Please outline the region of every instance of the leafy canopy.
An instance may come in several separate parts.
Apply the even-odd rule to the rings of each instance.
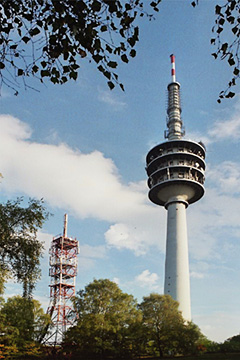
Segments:
[[[66,335],[65,343],[76,343],[76,351],[79,355],[84,354],[85,358],[89,353],[96,356],[121,356],[125,357],[129,353],[136,324],[140,324],[141,314],[137,308],[137,303],[133,296],[122,292],[119,288],[117,284],[107,279],[93,280],[93,282],[86,286],[84,290],[79,291],[75,299],[74,304],[79,317],[77,325],[69,330]]]
[[[30,199],[27,207],[22,207],[23,198],[19,198],[14,201],[7,201],[6,204],[0,204],[0,279],[1,289],[3,293],[3,284],[7,277],[10,276],[23,284],[23,293],[24,297],[30,297],[34,288],[36,282],[40,275],[40,259],[43,249],[43,244],[37,238],[37,232],[39,228],[41,228],[48,216],[42,200]]]
[[[48,314],[45,314],[41,306],[40,302],[34,299],[27,299],[20,296],[15,296],[8,299],[2,306],[0,313],[2,322],[5,326],[12,327],[10,328],[15,331],[14,342],[17,346],[21,346],[27,341],[31,342],[32,341],[38,342],[47,324],[50,324],[51,320]]]
[[[145,339],[145,344],[148,344],[148,354],[162,357],[169,354],[173,355],[180,354],[185,355],[192,354],[197,351],[197,347],[198,343],[203,337],[198,327],[194,324],[190,322],[186,322],[183,318],[181,313],[178,309],[179,304],[169,295],[161,295],[153,293],[146,297],[144,297],[142,302],[139,306],[142,312],[143,319],[142,324],[144,329]]]
[[[94,61],[97,65],[98,70],[107,78],[109,88],[113,89],[116,83],[123,89],[123,85],[118,82],[118,76],[115,71],[119,60],[127,64],[130,58],[136,56],[135,46],[139,39],[139,28],[136,24],[137,18],[146,15],[151,20],[153,16],[146,12],[145,7],[158,11],[158,6],[161,0],[146,2],[142,0],[37,0],[1,0],[0,7],[0,86],[3,84],[13,89],[17,96],[21,78],[25,87],[28,87],[27,78],[32,76],[42,81],[48,79],[55,84],[62,84],[71,79],[76,80],[78,75],[78,69],[83,58]]]
[[[232,90],[240,76],[240,56],[239,52],[240,44],[240,0],[225,0],[224,2],[219,4],[215,6],[215,24],[212,29],[213,36],[210,41],[216,50],[211,54],[214,58],[226,61],[232,70],[232,77],[227,86],[225,90],[222,90],[219,94],[218,102],[221,103],[221,100],[225,98],[231,98],[235,96],[235,92]],[[196,0],[191,3],[194,7],[198,4],[200,0]]]

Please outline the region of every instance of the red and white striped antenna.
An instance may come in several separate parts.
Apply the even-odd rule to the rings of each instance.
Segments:
[[[175,67],[175,57],[172,53],[170,56],[171,60],[171,72],[172,82],[176,82],[176,78]]]

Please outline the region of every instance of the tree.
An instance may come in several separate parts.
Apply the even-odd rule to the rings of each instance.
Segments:
[[[19,282],[23,284],[23,293],[24,297],[30,297],[34,288],[36,282],[40,275],[40,259],[43,249],[43,244],[37,238],[37,232],[39,228],[41,228],[48,216],[42,200],[38,200],[30,199],[27,207],[22,207],[23,198],[19,198],[14,201],[7,201],[6,204],[0,204],[0,266],[1,274],[0,279],[1,291],[3,291],[3,286],[4,282],[9,275]]]
[[[123,89],[123,85],[118,82],[118,76],[115,72],[119,58],[123,63],[128,63],[129,57],[135,57],[136,53],[135,46],[139,39],[139,28],[136,24],[137,18],[146,15],[152,20],[152,16],[145,11],[146,3],[140,0],[57,0],[2,0],[0,6],[0,77],[1,83],[13,89],[18,95],[19,79],[23,81],[25,87],[27,87],[27,77],[32,76],[42,81],[47,78],[54,84],[62,84],[71,79],[77,80],[78,69],[83,58],[94,61],[97,65],[98,70],[107,78],[110,90],[117,84]],[[150,8],[157,12],[161,0],[149,1]]]
[[[14,341],[17,346],[23,346],[27,342],[38,342],[40,338],[42,333],[51,320],[48,314],[45,314],[41,306],[40,302],[34,299],[27,299],[23,297],[19,296],[13,296],[15,297],[8,298],[6,302],[2,305],[1,312],[2,323],[11,328],[14,329],[15,333]]]
[[[212,54],[215,59],[226,60],[232,69],[232,78],[229,82],[225,90],[222,90],[219,94],[218,102],[221,103],[221,100],[225,98],[231,98],[235,96],[235,94],[232,90],[240,76],[240,55],[239,51],[240,45],[240,24],[239,20],[240,6],[240,0],[227,0],[222,4],[216,5],[215,9],[215,13],[216,17],[215,24],[212,29],[213,36],[211,39],[211,43],[216,49]],[[194,7],[200,2],[198,0],[191,2]]]
[[[220,345],[220,347],[221,351],[226,352],[240,352],[240,335],[237,335],[233,336],[224,341],[224,343]]]
[[[115,357],[125,357],[130,356],[133,348],[132,343],[137,324],[140,324],[141,314],[137,308],[137,304],[133,296],[122,292],[119,288],[117,284],[106,279],[93,280],[93,282],[86,286],[84,290],[79,291],[74,301],[74,305],[79,317],[77,325],[69,330],[66,335],[65,344],[70,343],[74,343],[76,347],[75,353],[84,354],[85,357],[90,356],[104,358],[108,356]]]
[[[142,312],[143,320],[143,326],[145,329],[145,345],[151,355],[158,355],[162,357],[166,354],[190,354],[196,352],[196,345],[201,335],[200,331],[196,325],[184,321],[180,311],[178,311],[178,302],[172,299],[172,297],[168,295],[151,294],[143,299],[142,303],[139,306]]]
[[[41,348],[39,342],[39,340],[46,327],[51,321],[49,315],[45,314],[40,304],[37,300],[27,299],[20,296],[14,296],[1,305],[0,316],[0,358],[13,359],[24,359],[33,359],[38,358],[41,353]]]
[[[140,308],[142,312],[143,318],[143,325],[146,330],[145,332],[147,341],[151,346],[152,351],[158,353],[162,358],[167,349],[169,349],[169,345],[173,339],[174,335],[178,332],[179,327],[183,325],[183,319],[181,314],[178,310],[178,303],[175,301],[168,295],[151,294],[148,296],[143,298]]]

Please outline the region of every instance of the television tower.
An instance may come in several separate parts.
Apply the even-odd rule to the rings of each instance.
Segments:
[[[167,129],[164,134],[167,140],[151,149],[147,155],[146,160],[146,170],[149,177],[148,181],[149,191],[149,199],[157,205],[164,206],[168,213],[165,270],[164,294],[171,295],[173,299],[179,302],[179,308],[185,320],[191,320],[190,286],[189,271],[188,248],[187,228],[186,219],[186,208],[191,204],[199,200],[204,195],[205,148],[203,143],[187,140],[182,137],[185,135],[183,128],[181,117],[180,90],[180,84],[176,82],[175,67],[175,56],[171,54],[171,82],[168,86]]]
[[[50,256],[49,263],[50,267],[49,274],[51,278],[50,291],[50,304],[47,310],[47,312],[51,317],[53,327],[49,336],[44,342],[50,345],[57,345],[61,344],[63,335],[69,326],[73,325],[76,319],[76,315],[73,310],[71,302],[71,298],[75,295],[75,283],[77,272],[77,256],[79,252],[79,245],[78,241],[67,236],[67,226],[68,218],[66,213],[64,216],[64,222],[63,235],[59,235],[53,238],[49,252]]]

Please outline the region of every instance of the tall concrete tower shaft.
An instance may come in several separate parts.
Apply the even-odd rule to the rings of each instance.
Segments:
[[[149,191],[149,198],[153,203],[165,207],[168,214],[165,271],[164,293],[170,295],[179,302],[179,308],[185,320],[191,320],[190,286],[189,271],[187,226],[186,219],[186,208],[191,204],[199,200],[204,195],[205,149],[204,144],[189,140],[183,139],[184,133],[181,117],[180,88],[180,84],[176,82],[175,65],[175,57],[171,54],[172,72],[172,81],[168,86],[167,130],[165,132],[165,137],[168,140],[152,148],[147,155],[146,162],[146,170],[149,177],[148,181]]]

